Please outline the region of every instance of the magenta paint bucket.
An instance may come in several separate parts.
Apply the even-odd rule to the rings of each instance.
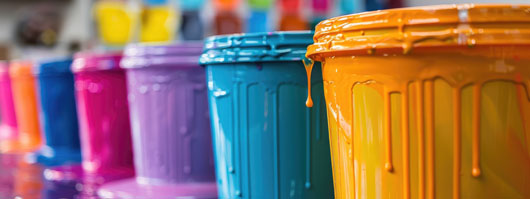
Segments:
[[[137,197],[150,198],[177,198],[181,197],[202,198],[217,198],[217,192],[209,120],[205,69],[197,64],[202,50],[202,43],[183,43],[166,45],[131,45],[126,48],[121,65],[127,72],[130,111],[131,117],[136,178],[127,180],[113,182],[103,186],[99,191],[100,197],[123,198]]]
[[[0,112],[1,116],[0,129],[0,151],[5,152],[9,152],[13,150],[17,137],[17,124],[14,106],[11,85],[11,80],[9,74],[9,65],[5,62],[0,62]]]
[[[78,116],[82,156],[82,165],[56,167],[45,170],[45,177],[50,180],[74,180],[96,187],[106,182],[134,176],[133,156],[129,116],[125,71],[120,68],[121,53],[96,54],[90,53],[80,53],[75,55],[71,70],[74,74],[76,102]]]

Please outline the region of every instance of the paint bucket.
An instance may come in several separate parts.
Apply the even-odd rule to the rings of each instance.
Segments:
[[[45,144],[38,153],[37,162],[47,166],[53,166],[71,163],[81,162],[81,156],[76,106],[74,92],[74,78],[70,68],[72,62],[72,58],[65,58],[41,62],[34,70],[35,76],[38,82],[38,97],[40,104],[40,120],[45,140]]]
[[[105,0],[95,2],[93,7],[94,19],[98,28],[98,34],[104,44],[114,46],[122,46],[129,42],[133,39],[138,21],[139,21],[139,11],[138,5],[135,5],[136,1],[131,3],[120,1],[111,1]]]
[[[79,53],[75,55],[71,70],[74,74],[75,92],[79,126],[82,157],[82,165],[72,165],[55,167],[45,170],[44,176],[49,180],[72,180],[80,182],[90,187],[95,187],[89,191],[94,194],[97,187],[106,182],[134,176],[133,155],[131,144],[131,138],[125,72],[118,67],[121,59],[121,53],[108,53],[104,54],[90,53]]]
[[[450,5],[389,10],[351,15],[326,20],[319,24],[314,39],[316,43],[308,47],[308,57],[325,63],[322,70],[328,114],[335,188],[335,197],[341,198],[530,198],[530,144],[530,129],[527,120],[530,116],[530,105],[528,95],[530,72],[528,55],[530,40],[527,26],[530,22],[527,6],[477,5]]]
[[[0,62],[0,108],[1,112],[0,133],[0,152],[11,152],[16,150],[16,145],[18,133],[17,126],[15,110],[14,106],[12,90],[11,85],[11,79],[9,75],[9,64],[6,62]]]
[[[128,46],[124,53],[124,58],[121,63],[121,67],[126,69],[128,86],[130,114],[131,114],[136,179],[131,179],[109,183],[100,188],[99,195],[104,198],[176,198],[184,197],[195,198],[217,198],[210,125],[208,107],[205,69],[199,66],[198,61],[202,51],[201,43],[181,43],[177,44],[156,45],[140,44]]]
[[[228,35],[211,37],[205,41],[205,50],[200,60],[201,64],[206,66],[209,99],[216,159],[216,169],[219,198],[333,198],[333,188],[327,129],[327,124],[321,77],[318,72],[313,75],[315,107],[310,110],[303,105],[306,93],[306,78],[302,61],[307,45],[311,44],[313,33],[308,32],[278,32]],[[321,71],[319,67],[315,67],[315,71]]]
[[[33,63],[29,61],[12,61],[9,70],[11,79],[12,89],[16,115],[16,120],[18,124],[18,144],[17,148],[21,151],[29,152],[37,150],[41,145],[41,135],[39,123],[35,83],[35,79],[32,72]]]

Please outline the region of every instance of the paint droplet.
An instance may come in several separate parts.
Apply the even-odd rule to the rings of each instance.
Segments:
[[[385,163],[385,168],[388,172],[392,172],[393,171],[393,167],[391,163]]]
[[[481,174],[481,170],[478,168],[473,168],[472,171],[472,176],[475,177],[479,177]]]
[[[308,87],[306,105],[308,107],[313,107],[313,101],[311,95],[311,76],[312,70],[314,63],[314,61],[310,59],[306,58],[302,60],[302,61],[305,67],[307,76],[307,81]]]

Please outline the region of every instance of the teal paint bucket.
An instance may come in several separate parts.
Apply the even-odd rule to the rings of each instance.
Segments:
[[[209,100],[219,198],[305,198],[310,199],[333,198],[333,187],[326,113],[320,65],[315,65],[312,75],[312,88],[314,108],[306,108],[305,103],[307,92],[307,78],[302,60],[305,56],[306,48],[312,41],[312,32],[282,32],[241,34],[209,37],[205,42],[205,50],[199,62],[206,67]]]

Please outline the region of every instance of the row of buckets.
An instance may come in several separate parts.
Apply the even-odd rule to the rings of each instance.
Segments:
[[[16,60],[1,68],[0,93],[2,97],[2,134],[17,135],[15,140],[4,138],[1,146],[4,151],[34,151],[36,161],[52,166],[44,172],[48,180],[77,180],[97,184],[99,197],[111,198],[310,198],[530,198],[530,96],[530,47],[530,6],[465,4],[376,11],[334,18],[321,22],[314,32],[277,32],[212,36],[203,43],[157,44],[131,44],[121,53],[77,53],[74,58],[33,64]],[[80,160],[82,165],[70,164]]]

